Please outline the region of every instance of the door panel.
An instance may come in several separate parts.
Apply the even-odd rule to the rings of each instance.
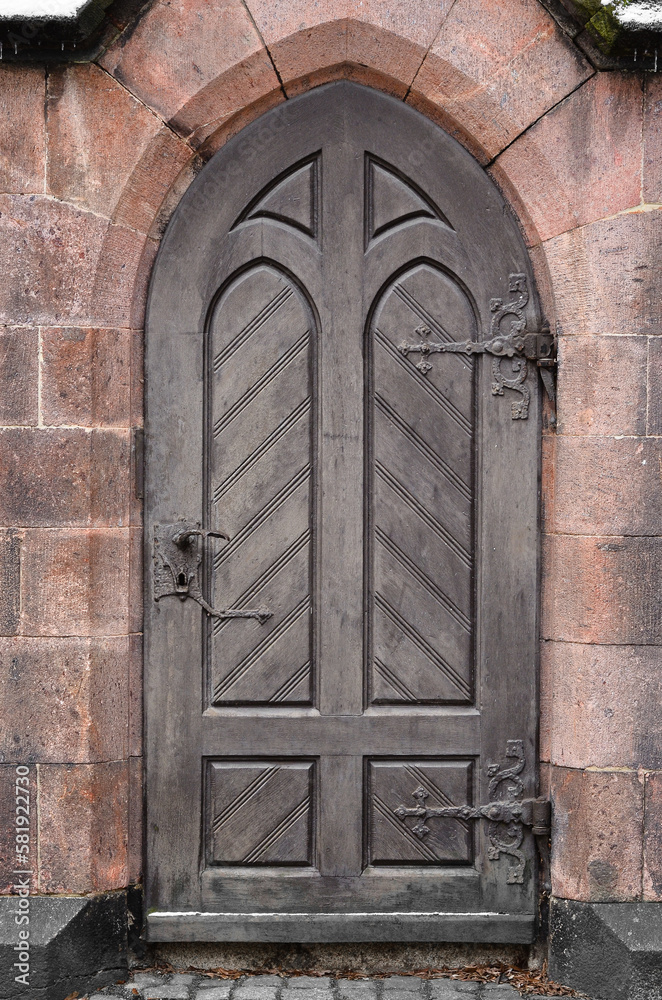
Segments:
[[[429,801],[436,806],[445,806],[462,801],[470,802],[473,790],[473,761],[439,762],[400,759],[396,761],[369,761],[367,809],[370,817],[368,848],[368,863],[375,865],[398,865],[409,864],[415,866],[445,864],[449,865],[470,864],[473,860],[473,830],[468,822],[449,819],[440,821],[430,835],[422,839],[414,831],[415,821],[412,817],[404,823],[398,821],[394,811],[408,795],[413,781],[429,793]]]
[[[312,865],[314,854],[312,814],[314,810],[314,761],[282,762],[250,761],[210,761],[208,771],[210,815],[209,819],[210,833],[206,863],[222,865]]]
[[[313,478],[315,463],[313,382],[316,333],[313,318],[299,291],[274,269],[261,264],[232,280],[213,310],[210,326],[208,456],[210,508],[206,517],[213,528],[228,534],[231,540],[219,546],[212,563],[212,604],[217,607],[265,606],[272,614],[267,623],[239,627],[231,620],[216,620],[211,629],[211,704],[288,703],[311,704],[312,691],[313,586],[311,569]]]
[[[434,814],[448,806],[479,806],[514,781],[523,795],[536,793],[536,711],[538,398],[525,362],[446,350],[506,333],[514,316],[534,331],[539,322],[531,268],[519,230],[490,179],[464,149],[408,106],[355,84],[335,83],[288,102],[244,130],[213,157],[182,201],[168,228],[155,266],[148,309],[147,377],[146,615],[147,875],[148,936],[154,940],[530,940],[536,923],[536,865],[529,833],[520,848],[501,826]],[[198,545],[190,595],[165,587],[164,537]],[[531,395],[528,418],[513,420],[511,401]],[[510,878],[509,858],[521,863],[521,881]],[[511,310],[504,307],[516,285],[521,291]]]
[[[372,587],[371,700],[375,703],[471,703],[473,691],[473,515],[475,378],[472,358],[449,354],[439,366],[401,354],[403,340],[423,338],[433,329],[443,342],[476,339],[476,318],[466,294],[449,276],[425,263],[399,277],[380,299],[370,326],[369,381],[366,455],[370,456],[372,481],[369,537],[372,545]]]

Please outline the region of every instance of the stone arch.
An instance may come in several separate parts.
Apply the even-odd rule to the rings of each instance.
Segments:
[[[593,75],[593,69],[537,0],[496,0],[479,8],[469,0],[411,3],[406,0],[387,6],[379,1],[331,0],[323,5],[304,1],[275,4],[256,0],[219,6],[205,0],[153,5],[100,59],[98,65],[162,125],[143,149],[118,193],[111,221],[146,235],[144,246],[134,259],[132,327],[140,317],[151,263],[165,222],[198,169],[218,148],[250,122],[280,102],[330,80],[349,79],[391,93],[425,114],[466,146],[491,173],[515,210],[532,248],[542,243],[536,212],[530,210],[529,197],[505,152],[517,139]],[[126,251],[122,234],[111,228],[105,238],[95,290],[95,301],[104,299],[110,261]],[[564,201],[563,181],[542,156],[537,181]],[[534,254],[547,313],[552,311],[551,285],[542,253]],[[122,281],[115,286],[126,295]]]

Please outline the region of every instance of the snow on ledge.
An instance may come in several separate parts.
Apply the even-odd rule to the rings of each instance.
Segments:
[[[0,20],[17,19],[45,19],[57,21],[67,21],[76,19],[85,7],[89,4],[90,0],[0,0]]]
[[[626,30],[637,31],[647,30],[652,31],[662,31],[662,0],[622,0],[602,0],[602,6],[614,6],[614,15],[619,24]]]

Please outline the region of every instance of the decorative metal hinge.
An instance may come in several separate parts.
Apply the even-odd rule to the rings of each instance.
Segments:
[[[183,601],[190,597],[200,605],[209,616],[220,619],[251,618],[263,623],[272,617],[272,612],[264,607],[252,610],[237,609],[221,610],[214,609],[203,597],[199,580],[199,570],[203,555],[202,543],[208,536],[229,540],[228,536],[222,532],[202,530],[199,523],[194,524],[181,520],[174,524],[154,525],[154,599],[158,602],[162,597],[176,595]]]
[[[517,759],[517,763],[511,767],[501,768],[497,763],[488,766],[490,802],[484,805],[475,806],[426,807],[425,802],[429,793],[421,785],[411,794],[418,804],[414,807],[398,806],[393,812],[403,821],[409,817],[417,817],[417,822],[411,831],[422,840],[431,832],[426,824],[430,818],[451,818],[463,820],[488,820],[488,835],[490,843],[488,854],[489,860],[498,860],[502,853],[516,859],[509,869],[506,881],[510,884],[523,884],[526,858],[521,849],[525,827],[529,827],[536,838],[547,840],[550,834],[551,818],[551,803],[544,798],[522,799],[523,783],[520,777],[525,765],[523,742],[519,740],[508,740],[505,757]]]
[[[528,361],[536,361],[544,385],[553,405],[555,401],[554,384],[550,369],[556,365],[556,338],[551,332],[548,324],[544,324],[538,332],[527,331],[527,322],[524,310],[529,300],[526,274],[512,273],[509,277],[509,292],[517,296],[505,304],[501,298],[493,298],[490,303],[492,315],[489,340],[481,342],[466,341],[460,342],[436,342],[425,340],[412,344],[404,342],[398,348],[403,355],[422,354],[421,360],[415,366],[425,377],[433,367],[427,359],[433,353],[489,354],[493,356],[491,392],[495,395],[504,395],[504,389],[514,390],[521,397],[511,403],[512,419],[527,419],[531,391],[526,383],[528,375]],[[416,328],[415,333],[422,337],[430,337],[432,330],[424,325]],[[511,359],[512,369],[511,373],[504,373],[501,366],[504,358]],[[509,316],[515,317],[510,321],[510,330],[502,330],[502,321]]]

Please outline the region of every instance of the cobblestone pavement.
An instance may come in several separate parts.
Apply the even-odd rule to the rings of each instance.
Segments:
[[[289,978],[268,975],[243,977],[233,981],[210,979],[194,973],[181,973],[167,974],[136,972],[125,985],[108,987],[93,994],[88,1000],[105,997],[126,1000],[199,1000],[460,1000],[467,997],[477,1000],[518,1000],[520,994],[509,985],[484,984],[446,980],[424,980],[411,976],[393,976],[383,979],[350,980],[304,976]],[[529,1000],[537,1000],[530,995]]]

